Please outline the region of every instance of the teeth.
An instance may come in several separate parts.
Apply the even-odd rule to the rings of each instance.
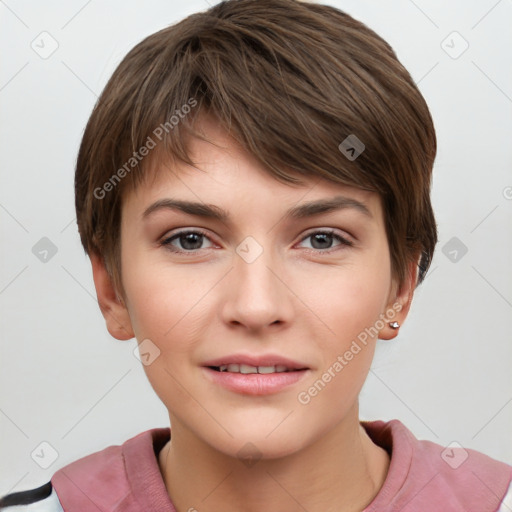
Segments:
[[[263,374],[267,374],[274,373],[276,370],[277,369],[273,366],[259,366],[261,367],[257,367],[257,369],[258,373]]]
[[[267,366],[258,366],[258,367],[242,364],[230,364],[228,365],[221,365],[218,369],[222,372],[240,373],[245,374],[258,373],[262,374],[279,373],[289,371],[285,365]]]
[[[239,372],[243,374],[258,373],[258,368],[256,367],[243,364],[242,365],[241,363]]]

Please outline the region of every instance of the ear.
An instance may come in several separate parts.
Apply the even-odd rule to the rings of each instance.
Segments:
[[[128,310],[121,299],[119,299],[105,265],[103,258],[95,254],[91,254],[90,257],[92,265],[93,275],[99,306],[106,322],[107,329],[112,336],[119,340],[128,340],[135,336],[132,328],[131,321]]]
[[[412,261],[409,265],[407,274],[404,282],[399,290],[396,282],[394,280],[387,305],[383,315],[385,325],[379,332],[378,339],[389,340],[395,338],[399,332],[399,328],[392,328],[388,323],[397,321],[399,325],[402,326],[409,312],[415,289],[418,275],[416,262]]]

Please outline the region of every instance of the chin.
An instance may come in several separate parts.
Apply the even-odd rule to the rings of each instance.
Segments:
[[[230,457],[242,460],[266,460],[277,459],[291,455],[302,449],[307,443],[304,430],[295,428],[292,422],[288,423],[288,420],[282,421],[286,414],[280,414],[280,421],[266,421],[260,416],[259,421],[230,421],[226,423],[228,431],[234,436],[232,437],[224,431],[221,435],[211,436],[212,430],[208,430],[204,439],[215,449]]]
[[[294,454],[301,449],[301,442],[288,436],[277,435],[272,439],[264,436],[256,437],[249,433],[246,438],[231,439],[225,446],[222,444],[216,448],[230,457],[238,459],[249,467],[251,467],[259,460],[277,460]]]

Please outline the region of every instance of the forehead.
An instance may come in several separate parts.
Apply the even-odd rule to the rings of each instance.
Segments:
[[[377,193],[335,182],[316,175],[303,175],[287,169],[287,173],[296,177],[301,183],[295,184],[281,181],[271,174],[261,162],[248,152],[210,117],[202,116],[195,128],[211,142],[192,137],[187,141],[190,156],[194,162],[193,166],[171,159],[162,152],[156,153],[147,166],[147,179],[134,189],[127,192],[123,200],[123,211],[128,210],[133,221],[133,214],[137,213],[137,219],[142,220],[143,215],[150,205],[163,198],[174,198],[201,203],[217,204],[224,210],[232,210],[236,214],[240,206],[251,207],[254,214],[262,213],[263,209],[289,210],[291,206],[321,199],[345,197],[366,206],[373,218],[377,220],[382,216],[381,201]]]

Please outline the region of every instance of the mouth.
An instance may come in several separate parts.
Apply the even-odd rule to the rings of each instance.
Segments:
[[[278,354],[260,354],[234,353],[234,354],[222,356],[215,359],[211,359],[207,361],[203,361],[202,366],[221,373],[225,372],[232,373],[252,374],[256,373],[263,374],[280,373],[311,369],[303,362],[299,362]]]
[[[205,378],[212,383],[234,393],[245,395],[270,395],[275,394],[297,385],[305,380],[311,373],[311,369],[303,364],[278,355],[259,356],[243,354],[234,354],[217,359],[205,362],[202,366]]]
[[[298,384],[308,378],[312,369],[302,362],[295,361],[278,354],[261,354],[235,353],[206,361],[202,363],[204,377],[214,384],[235,393],[246,395],[269,395],[277,393]]]
[[[221,372],[247,374],[267,374],[280,373],[293,372],[306,370],[309,368],[294,368],[279,364],[280,365],[260,366],[255,366],[244,364],[237,364],[234,363],[230,364],[225,364],[218,366],[206,366],[214,371]]]

